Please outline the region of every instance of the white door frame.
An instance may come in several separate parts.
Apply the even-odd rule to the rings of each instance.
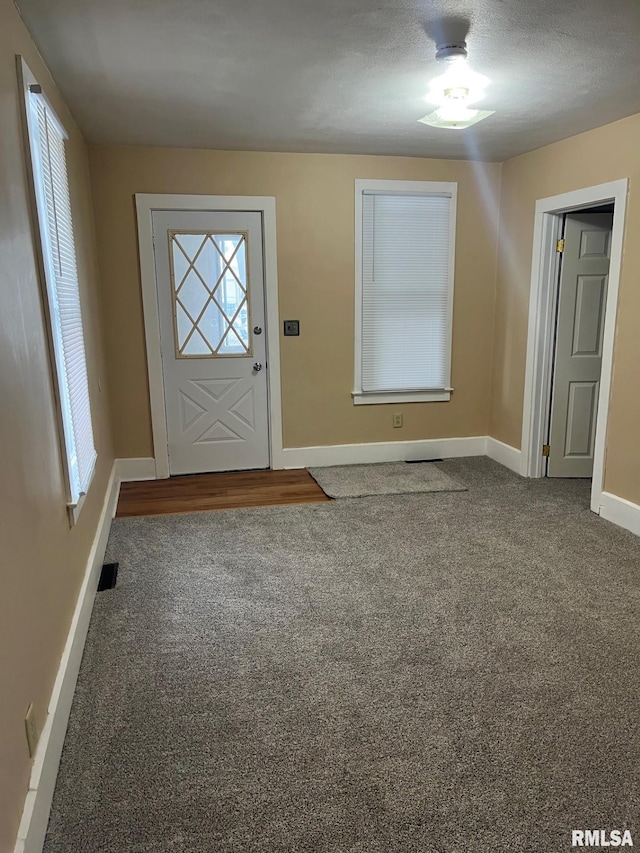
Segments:
[[[267,349],[267,383],[268,393],[270,468],[283,468],[281,391],[280,370],[275,198],[256,196],[225,196],[136,193],[135,197],[138,231],[144,320],[156,478],[169,478],[169,464],[164,390],[160,343],[160,332],[152,223],[152,213],[157,210],[203,211],[243,211],[262,213]]]
[[[556,241],[560,237],[563,214],[600,204],[614,202],[609,280],[605,311],[602,364],[596,427],[591,499],[591,510],[600,513],[604,473],[604,462],[619,286],[622,258],[628,179],[615,181],[538,200],[535,210],[528,334],[524,397],[521,468],[522,476],[535,478],[543,476],[542,447],[548,425],[553,358],[554,331],[559,263]]]

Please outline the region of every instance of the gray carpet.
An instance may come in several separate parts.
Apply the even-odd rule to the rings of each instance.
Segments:
[[[581,481],[523,481],[486,459],[448,461],[439,467],[470,486],[466,492],[363,498],[329,503],[114,521],[107,556],[121,561],[117,589],[98,594],[68,731],[45,849],[46,853],[298,853],[560,853],[571,850],[571,828],[630,828],[638,844],[640,799],[640,555],[639,540],[588,512],[588,483]]]
[[[432,463],[414,463],[397,462],[393,463],[316,467],[307,470],[328,496],[334,498],[344,498],[383,495],[433,492],[463,491],[467,488]]]

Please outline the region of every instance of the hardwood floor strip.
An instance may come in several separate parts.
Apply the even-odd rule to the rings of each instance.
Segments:
[[[291,504],[325,502],[330,500],[306,470],[269,471],[248,471],[180,476],[162,480],[127,483],[122,483],[116,517],[127,517]]]

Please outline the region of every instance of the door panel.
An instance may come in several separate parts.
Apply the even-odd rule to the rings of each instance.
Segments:
[[[607,276],[578,276],[577,287],[572,356],[594,356],[602,358],[601,345],[604,327],[604,313],[607,284]]]
[[[153,215],[154,239],[170,474],[179,474],[269,467],[264,290],[261,214],[252,212],[156,211]]]
[[[580,217],[580,221],[584,224],[580,231],[580,245],[579,258],[605,258],[609,259],[610,255],[611,221],[611,214],[570,214],[569,216],[575,221],[576,217]],[[593,227],[589,227],[585,222],[586,217],[592,217],[602,217],[604,223],[604,228],[609,230],[602,230],[601,226],[594,222]]]
[[[567,413],[567,424],[564,453],[565,458],[578,458],[592,457],[599,385],[598,381],[592,382],[570,382],[569,387]]]
[[[559,477],[590,477],[592,473],[605,311],[608,276],[612,214],[567,214],[565,226],[565,242],[559,288],[553,387],[550,422],[548,476]]]

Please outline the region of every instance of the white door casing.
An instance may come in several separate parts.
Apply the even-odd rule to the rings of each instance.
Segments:
[[[592,477],[606,300],[610,258],[612,213],[572,213],[566,217],[558,300],[554,369],[549,438],[548,477]]]
[[[604,479],[604,464],[615,336],[618,295],[622,262],[628,186],[628,179],[624,178],[607,183],[588,187],[537,200],[535,208],[529,312],[521,448],[521,474],[526,477],[543,477],[547,468],[543,464],[542,448],[548,431],[553,350],[552,346],[556,305],[554,295],[558,287],[556,241],[561,235],[563,214],[606,203],[614,202],[609,276],[602,349],[602,364],[597,414],[590,509],[599,514],[603,503]]]
[[[266,297],[266,327],[275,331],[266,339],[268,368],[267,373],[270,457],[272,468],[283,468],[280,361],[278,328],[279,324],[276,247],[276,207],[274,198],[263,196],[220,196],[173,194],[142,194],[135,195],[140,257],[143,308],[155,474],[157,478],[169,477],[169,460],[167,448],[167,430],[160,339],[160,328],[153,243],[152,218],[154,212],[171,210],[190,211],[254,211],[260,213],[262,220],[263,256]]]
[[[265,326],[261,214],[252,212],[200,211],[155,211],[152,215],[170,473],[181,474],[269,467]]]

